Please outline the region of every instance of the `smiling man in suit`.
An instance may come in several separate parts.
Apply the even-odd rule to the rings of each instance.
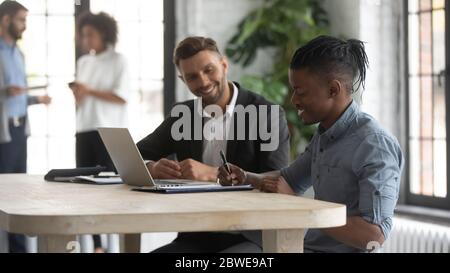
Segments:
[[[228,81],[227,77],[229,65],[226,58],[221,54],[215,41],[209,38],[199,37],[188,37],[177,45],[174,54],[174,64],[178,67],[179,77],[197,98],[175,105],[171,115],[151,134],[137,144],[144,159],[149,160],[148,169],[155,179],[186,179],[213,182],[217,181],[219,167],[223,165],[219,151],[223,151],[228,162],[254,172],[261,173],[276,170],[287,166],[289,158],[289,133],[284,113],[280,107],[272,104],[262,97],[241,87],[238,83]],[[174,242],[157,250],[157,252],[228,252],[260,252],[260,232],[219,232],[217,233],[181,233]],[[177,160],[167,159],[173,154]],[[179,126],[182,119],[184,126]],[[180,138],[180,134],[188,137]]]

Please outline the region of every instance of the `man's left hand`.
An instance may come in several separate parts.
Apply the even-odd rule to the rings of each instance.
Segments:
[[[261,181],[260,188],[261,191],[269,193],[275,193],[291,195],[295,195],[295,193],[286,181],[282,176],[278,176],[280,177],[266,177]]]

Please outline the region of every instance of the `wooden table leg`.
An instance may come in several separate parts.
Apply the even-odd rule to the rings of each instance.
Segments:
[[[141,234],[121,234],[120,237],[120,252],[123,253],[140,253],[141,247]]]
[[[81,249],[79,242],[77,240],[75,235],[39,235],[38,238],[38,252],[41,253],[80,253]]]
[[[303,253],[304,231],[302,228],[297,230],[263,230],[263,253]]]

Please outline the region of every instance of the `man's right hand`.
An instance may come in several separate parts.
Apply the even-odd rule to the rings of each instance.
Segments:
[[[7,92],[9,96],[15,96],[20,95],[26,92],[26,89],[23,88],[18,86],[10,86],[7,88]]]
[[[178,162],[166,159],[162,159],[156,162],[151,162],[147,164],[147,167],[154,179],[181,179],[182,176],[181,171],[181,167],[180,167]]]
[[[227,165],[230,167],[231,173],[229,173],[225,166],[220,167],[219,170],[219,176],[218,174],[219,183],[224,186],[228,186],[245,185],[247,182],[247,173],[242,169],[234,165],[230,164]]]

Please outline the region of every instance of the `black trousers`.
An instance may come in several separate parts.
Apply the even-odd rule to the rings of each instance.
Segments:
[[[27,169],[27,138],[25,134],[25,125],[22,123],[20,126],[16,127],[12,124],[9,125],[10,134],[12,139],[10,143],[4,143],[0,144],[0,173],[26,173]],[[9,249],[9,253],[25,253],[26,251],[25,236],[23,235],[8,233]]]
[[[100,166],[107,167],[107,171],[115,171],[115,168],[109,155],[97,131],[93,131],[89,132],[85,132],[76,134],[76,164],[78,168],[83,167],[93,167]],[[93,235],[94,247],[97,248],[101,247],[101,240],[99,235]]]
[[[236,245],[249,241],[243,235],[239,234],[234,234],[219,232],[195,232],[193,233],[179,233],[178,237],[171,243],[155,250],[151,253],[217,253]]]

